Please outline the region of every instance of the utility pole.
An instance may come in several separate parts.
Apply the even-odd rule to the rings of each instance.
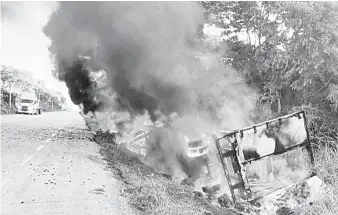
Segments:
[[[9,106],[12,107],[12,89],[11,82],[9,82]]]
[[[53,98],[52,101],[52,112],[54,110],[53,105]]]

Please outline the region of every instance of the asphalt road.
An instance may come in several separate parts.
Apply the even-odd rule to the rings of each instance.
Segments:
[[[1,115],[1,215],[11,214],[16,215],[44,215],[55,214],[59,215],[68,214],[73,215],[88,214],[92,215],[107,214],[135,214],[124,198],[119,196],[119,183],[105,167],[105,163],[99,153],[99,146],[89,140],[90,135],[81,116],[76,112],[56,112],[39,115]]]

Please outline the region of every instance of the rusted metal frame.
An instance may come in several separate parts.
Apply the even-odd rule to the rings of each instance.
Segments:
[[[268,126],[268,124],[278,121],[280,122],[281,120],[289,118],[296,116],[300,115],[298,114],[303,114],[303,116],[305,116],[304,111],[300,111],[287,115],[274,119],[270,120],[260,123],[247,127],[246,128],[233,130],[229,133],[224,135],[223,137],[236,134],[236,133],[246,131],[252,129],[256,129],[258,127],[264,126],[264,125]]]
[[[310,155],[311,163],[314,164],[314,158],[309,134],[306,117],[304,111],[300,111],[284,116],[271,120],[266,121],[246,128],[233,131],[216,140],[216,145],[218,150],[222,165],[230,190],[234,204],[236,201],[236,197],[233,188],[237,189],[236,185],[232,186],[231,180],[229,176],[228,172],[223,159],[223,154],[228,155],[234,153],[230,151],[226,153],[221,154],[220,146],[219,145],[219,141],[228,137],[235,136],[235,142],[231,142],[232,147],[235,151],[235,155],[234,157],[239,169],[240,180],[244,183],[238,183],[244,185],[243,190],[244,188],[245,192],[251,196],[251,188],[245,188],[245,184],[241,170],[241,165],[239,161],[237,153],[235,149],[237,147],[233,144],[237,142],[237,138],[236,134],[239,133],[243,136],[243,131],[246,131],[252,129],[256,132],[257,127],[264,126],[268,127],[270,123],[278,121],[280,124],[283,119],[291,118],[295,116],[299,117],[301,113],[303,115],[305,127],[307,135],[307,140],[302,143],[288,148],[282,151],[263,156],[257,159],[253,159],[248,161],[243,162],[242,165],[246,165],[248,163],[262,159],[269,156],[282,154],[289,151],[306,146],[306,150],[307,149]],[[313,172],[312,175],[316,173]],[[254,201],[253,199],[249,201]]]
[[[243,187],[245,194],[250,196],[249,198],[248,196],[247,201],[250,197],[251,199],[251,195],[252,192],[250,188],[246,188],[245,186],[245,182],[242,174],[242,167],[240,163],[238,158],[237,151],[236,151],[235,160],[236,164],[237,164],[240,177],[240,179],[244,186]],[[237,136],[236,133],[234,134],[233,135],[235,139],[235,141],[233,142],[231,142],[231,144],[234,150],[236,150],[236,149],[237,145],[234,144],[238,144]]]
[[[227,180],[228,185],[232,196],[233,203],[236,203],[236,196],[234,190],[236,189],[240,189],[240,188],[244,189],[245,194],[250,196],[251,198],[251,191],[249,187],[248,190],[245,186],[245,184],[242,173],[241,172],[241,166],[239,162],[237,154],[235,148],[237,147],[233,144],[237,143],[237,138],[235,134],[229,135],[231,134],[228,134],[218,139],[216,139],[216,145],[221,161],[224,173]],[[240,176],[239,178],[241,182],[237,183],[238,184],[233,185],[226,166],[223,156],[221,156],[225,154],[232,154],[238,167],[238,172],[240,172],[236,174]],[[232,150],[226,153],[221,153],[221,149],[219,143],[219,141],[228,138],[226,137],[230,137],[233,136],[235,137],[235,141],[233,143],[232,141],[230,142],[232,149]]]
[[[302,148],[300,147],[308,146],[309,141],[307,140],[306,139],[303,143],[296,145],[290,147],[278,152],[265,155],[258,158],[253,158],[249,160],[247,160],[241,163],[243,165],[245,165],[249,163],[263,159],[263,158],[271,156],[276,155],[284,154],[286,152],[291,151],[297,148]]]
[[[216,145],[218,152],[218,154],[220,157],[221,162],[225,176],[227,180],[228,185],[230,190],[233,202],[234,204],[236,201],[236,197],[234,191],[232,187],[232,183],[227,169],[225,165],[223,157],[221,153],[221,150],[219,145],[219,141],[222,139],[224,139],[224,137],[222,138],[216,139]]]
[[[291,151],[297,148],[301,148],[304,147],[308,151],[310,158],[312,166],[314,166],[314,157],[309,132],[307,123],[307,119],[304,111],[300,111],[298,112],[293,114],[288,117],[298,116],[296,117],[300,118],[300,115],[302,115],[304,120],[304,124],[307,135],[307,139],[302,143],[288,148],[282,151],[263,156],[257,159],[253,159],[246,161],[242,163],[243,165],[244,166],[254,161],[260,160],[266,157],[283,154],[289,151]],[[313,168],[312,171],[310,175],[307,176],[302,180],[305,181],[312,177],[316,175],[316,173]],[[249,201],[250,202],[254,202],[264,197],[260,196],[260,197],[256,197],[256,198]],[[274,120],[281,122],[281,119],[279,118]],[[268,126],[268,121],[266,125]],[[255,127],[253,126],[252,126],[253,128]]]

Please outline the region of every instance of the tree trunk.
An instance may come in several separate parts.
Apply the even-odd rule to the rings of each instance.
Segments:
[[[282,110],[280,109],[282,109],[281,105],[281,101],[280,94],[277,90],[276,95],[277,93],[277,111],[280,116]]]
[[[12,107],[12,88],[10,83],[9,88],[9,106]]]

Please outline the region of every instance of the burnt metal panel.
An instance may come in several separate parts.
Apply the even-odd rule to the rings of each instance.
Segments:
[[[313,153],[306,118],[304,111],[300,111],[288,115],[254,125],[246,128],[225,133],[223,137],[216,139],[216,144],[225,175],[229,185],[232,198],[234,202],[239,198],[247,200],[257,199],[276,190],[281,188],[287,183],[297,183],[310,177],[315,175]],[[300,166],[304,166],[304,172]],[[234,191],[238,189],[239,193]]]

